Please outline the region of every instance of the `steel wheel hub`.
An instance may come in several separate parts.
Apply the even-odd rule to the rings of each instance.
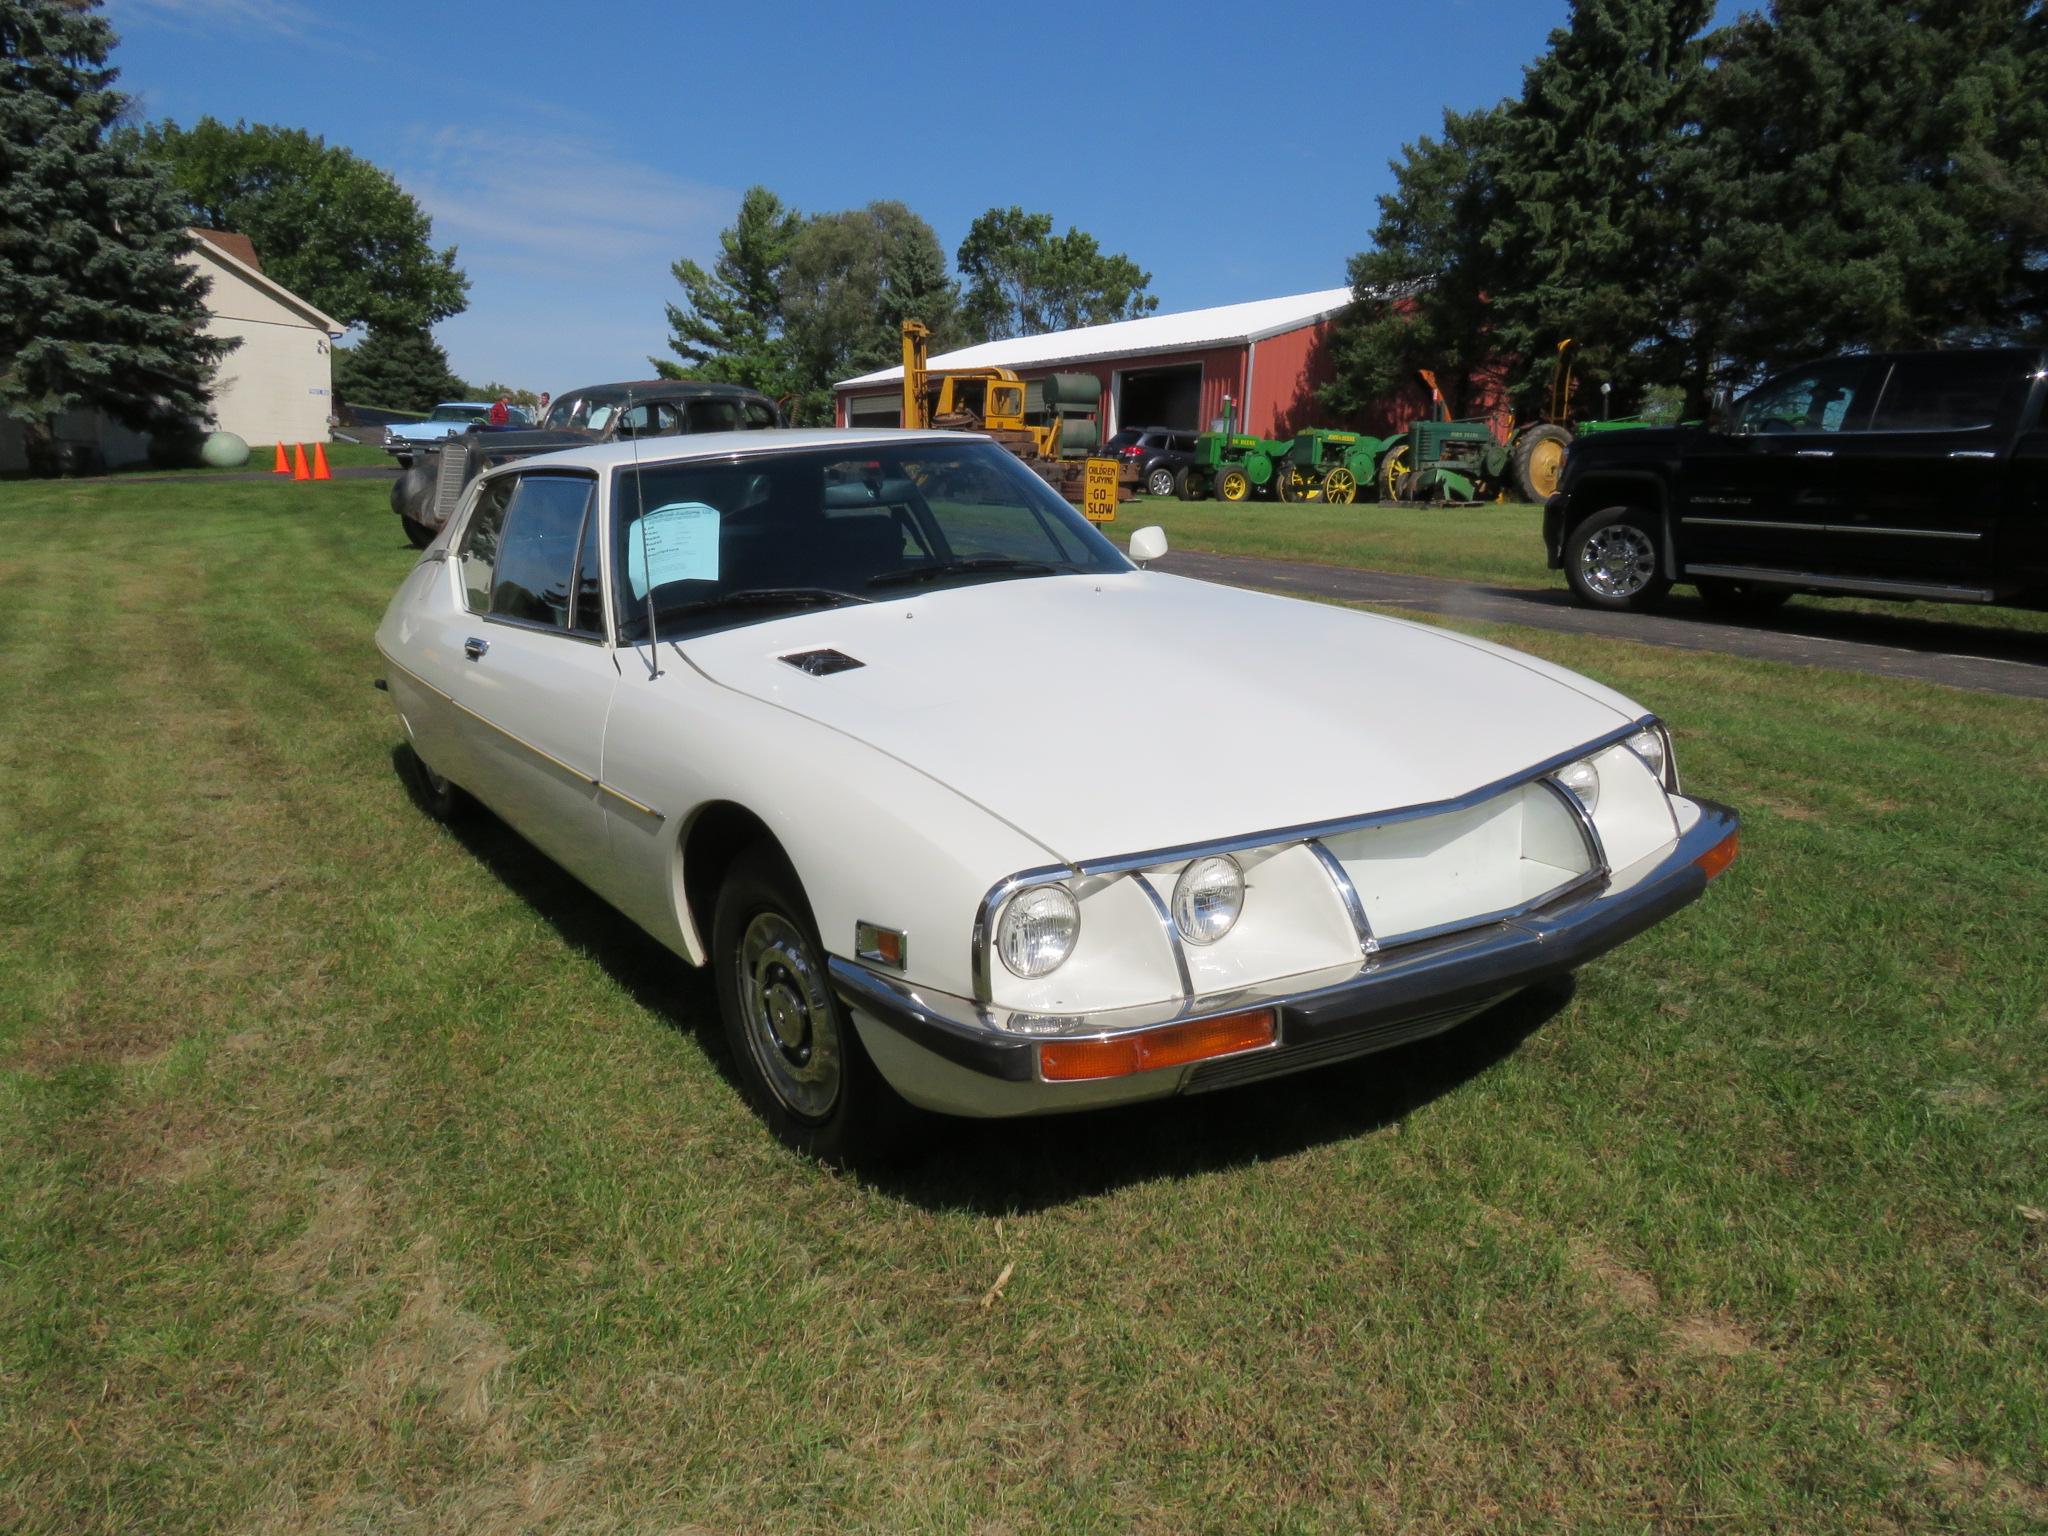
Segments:
[[[748,1049],[771,1091],[794,1115],[813,1120],[829,1116],[840,1091],[843,1054],[837,1018],[824,982],[824,974],[802,932],[779,912],[757,915],[746,928],[739,947],[740,1003]]]
[[[1599,530],[1587,539],[1580,558],[1580,573],[1588,588],[1600,595],[1617,598],[1632,597],[1644,590],[1655,576],[1655,548],[1642,530],[1627,524],[1615,524]]]

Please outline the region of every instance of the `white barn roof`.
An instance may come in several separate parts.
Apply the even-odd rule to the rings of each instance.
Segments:
[[[1088,361],[1113,356],[1134,356],[1253,342],[1334,316],[1354,300],[1349,286],[1297,295],[1247,302],[979,344],[930,358],[932,369],[988,367],[1033,368]],[[838,382],[834,389],[845,391],[900,381],[902,369],[897,366]]]

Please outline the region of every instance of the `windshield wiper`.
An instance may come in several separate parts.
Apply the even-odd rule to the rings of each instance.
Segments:
[[[867,603],[872,599],[849,592],[821,587],[789,586],[738,589],[701,602],[679,605],[676,610],[679,614],[734,607],[769,606],[811,606],[842,602]]]
[[[1041,561],[1021,560],[1004,557],[985,556],[960,558],[899,571],[883,573],[870,579],[867,584],[870,588],[923,583],[951,575],[996,572],[1022,574],[1048,574],[1073,571],[1072,565],[1057,565]]]

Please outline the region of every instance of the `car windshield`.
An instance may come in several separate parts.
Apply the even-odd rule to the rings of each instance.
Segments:
[[[488,414],[488,406],[442,404],[435,407],[427,420],[434,422],[453,422],[472,423],[480,420]]]
[[[658,634],[672,639],[769,619],[810,608],[903,599],[934,588],[1078,572],[1114,574],[1132,569],[1118,550],[1012,454],[984,441],[739,455],[729,458],[620,468],[612,486],[619,630],[628,641],[647,638],[650,602]]]

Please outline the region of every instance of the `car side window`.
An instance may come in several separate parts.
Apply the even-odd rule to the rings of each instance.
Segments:
[[[679,408],[671,402],[657,401],[636,403],[622,414],[617,435],[622,438],[629,437],[674,435],[682,431],[682,418]]]
[[[520,476],[505,513],[490,578],[488,616],[586,634],[602,633],[601,611],[577,613],[579,554],[588,542],[594,557],[594,541],[585,539],[585,526],[592,510],[594,481],[586,476],[538,474]]]
[[[764,402],[758,401],[748,401],[744,403],[745,423],[747,429],[768,429],[777,426],[776,411]]]
[[[1845,358],[1790,373],[1766,382],[1742,402],[1737,424],[1742,431],[1764,433],[1810,433],[1858,430],[1869,409],[1862,384],[1870,368],[1863,358]]]
[[[467,609],[476,613],[488,613],[493,571],[499,550],[506,508],[513,488],[513,481],[505,478],[485,483],[479,494],[479,499],[461,536],[457,555]]]
[[[689,432],[698,433],[739,430],[741,426],[738,402],[730,399],[702,399],[689,402],[688,408]]]
[[[1880,397],[1872,423],[1873,431],[1944,431],[1988,429],[1997,423],[2004,409],[2027,385],[2022,371],[2009,357],[1958,354],[1947,357],[1901,359],[1894,365]]]

